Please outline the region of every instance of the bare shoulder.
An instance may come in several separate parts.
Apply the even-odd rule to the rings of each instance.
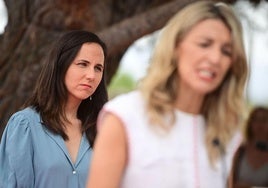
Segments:
[[[116,137],[117,139],[118,136],[125,137],[125,129],[123,123],[119,117],[109,112],[106,112],[102,117],[102,118],[98,123],[98,136],[96,137],[106,137],[107,139],[111,139],[114,137]]]
[[[122,123],[118,117],[110,113],[105,113],[105,115],[99,123],[99,127],[94,149],[92,161],[89,175],[89,179],[87,188],[104,188],[108,187],[113,188],[119,187],[120,182],[127,162],[127,144],[125,132]]]
[[[107,154],[109,153],[109,154],[113,153],[114,156],[116,152],[120,153],[121,156],[115,156],[116,158],[118,157],[122,158],[121,157],[126,155],[127,143],[127,137],[126,135],[124,126],[122,121],[115,115],[111,113],[107,112],[98,123],[98,131],[96,141],[94,148],[95,148],[95,152],[100,153],[104,156]],[[102,153],[107,152],[106,154]]]

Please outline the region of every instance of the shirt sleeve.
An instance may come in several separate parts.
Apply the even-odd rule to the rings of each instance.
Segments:
[[[9,121],[4,131],[0,145],[0,188],[32,188],[34,184],[34,174],[32,160],[33,162],[33,151],[31,135],[31,131],[29,125],[30,121],[26,117],[25,115],[17,113],[12,116]]]

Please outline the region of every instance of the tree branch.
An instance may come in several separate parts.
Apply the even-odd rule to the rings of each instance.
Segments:
[[[99,32],[100,37],[105,41],[108,47],[110,53],[114,54],[114,50],[119,51],[124,50],[136,40],[147,34],[151,33],[163,27],[170,17],[171,17],[179,10],[188,3],[195,1],[193,0],[175,0],[165,5],[150,10],[142,14],[137,14],[139,15],[124,20],[103,31]]]

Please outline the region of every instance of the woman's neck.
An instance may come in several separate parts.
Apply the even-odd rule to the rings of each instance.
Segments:
[[[196,114],[200,114],[200,113],[202,106],[204,97],[195,93],[195,94],[188,93],[182,92],[184,93],[179,93],[175,102],[175,108],[176,108],[182,111],[189,113]]]
[[[81,123],[77,116],[77,114],[80,103],[71,103],[70,101],[66,104],[65,109],[65,114],[68,122],[66,122],[66,126],[75,126],[76,128],[76,125],[80,125]]]
[[[267,164],[268,162],[268,152],[266,151],[262,151],[258,149],[255,145],[256,144],[251,143],[247,145],[246,152],[247,158],[250,163],[252,167],[257,168],[261,167],[263,164]]]

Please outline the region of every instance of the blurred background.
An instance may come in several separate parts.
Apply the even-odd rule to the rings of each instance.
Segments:
[[[244,41],[250,69],[250,76],[248,82],[248,86],[245,94],[248,99],[250,104],[255,105],[253,106],[260,105],[268,106],[268,3],[265,1],[261,1],[259,5],[255,7],[248,1],[243,0],[237,2],[234,7],[242,22],[244,29]],[[148,65],[151,53],[159,31],[154,33],[137,40],[128,50],[122,58],[118,72],[114,78],[111,86],[115,93],[119,92],[124,92],[128,90],[132,90],[135,85],[131,82],[136,82],[146,74],[146,69]],[[121,84],[123,88],[118,88]]]
[[[90,30],[97,33],[107,44],[109,51],[107,80],[109,88],[109,97],[112,98],[117,95],[135,89],[138,82],[146,73],[151,53],[159,32],[169,18],[176,12],[188,3],[196,0],[112,0],[94,1],[82,0],[78,1],[74,0],[56,0],[52,1],[42,0],[10,0],[8,1],[0,0],[0,48],[1,52],[0,59],[0,137],[7,120],[11,114],[18,110],[19,108],[31,92],[37,76],[45,56],[50,46],[58,36],[67,30],[80,29]],[[268,106],[268,2],[263,0],[222,0],[231,4],[236,11],[241,20],[244,30],[243,34],[250,71],[247,88],[245,92],[246,97],[250,106],[255,106],[259,105]]]

